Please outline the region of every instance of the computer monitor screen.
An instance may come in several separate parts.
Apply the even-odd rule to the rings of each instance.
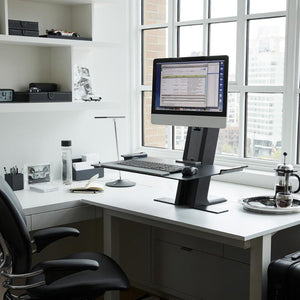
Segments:
[[[228,70],[228,56],[203,56],[201,57],[167,58],[159,58],[154,60],[153,67],[152,107],[151,118],[152,124],[205,127],[212,128],[226,128],[227,100]]]

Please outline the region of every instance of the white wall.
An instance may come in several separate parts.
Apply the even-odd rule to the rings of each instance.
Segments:
[[[95,91],[100,93],[104,100],[113,103],[113,109],[109,111],[101,110],[96,111],[48,112],[1,113],[0,105],[0,175],[4,174],[3,167],[9,168],[16,164],[21,168],[24,164],[31,163],[35,164],[49,162],[53,164],[54,177],[58,177],[60,173],[60,140],[65,139],[71,139],[73,143],[73,152],[75,156],[84,153],[99,152],[101,161],[116,160],[116,154],[114,136],[113,121],[108,119],[95,120],[93,116],[119,114],[120,110],[127,118],[118,120],[120,147],[120,153],[130,152],[129,105],[129,64],[128,39],[128,1],[116,0],[111,4],[97,5],[95,11],[95,36],[97,41],[118,42],[118,47],[101,49],[94,48],[92,52],[90,60]],[[0,66],[7,62],[14,63],[7,50],[4,57],[0,54]],[[23,74],[26,79],[26,71],[22,70]],[[80,49],[80,53],[85,54],[84,50]],[[36,51],[32,51],[32,55],[35,55]],[[30,55],[27,50],[26,55]],[[5,88],[10,88],[6,84]]]

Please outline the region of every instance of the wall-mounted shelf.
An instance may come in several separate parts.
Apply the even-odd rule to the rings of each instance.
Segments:
[[[118,43],[96,41],[94,31],[95,5],[99,10],[99,5],[105,7],[114,3],[114,0],[0,0],[0,62],[1,68],[6,71],[0,74],[0,88],[10,88],[16,91],[26,91],[30,82],[52,82],[57,83],[61,91],[72,91],[74,97],[74,66],[89,68],[92,75],[98,74],[99,65],[95,64],[95,53],[100,52],[102,56],[98,58],[103,60],[103,51],[107,53],[113,48],[119,48]],[[0,103],[0,113],[13,112],[56,111],[76,111],[94,109],[109,109],[113,101],[108,104],[104,102],[94,103],[77,102],[73,97],[72,102],[58,103]],[[9,35],[8,25],[10,19],[15,20],[38,22],[39,28],[39,35],[44,35],[47,29],[57,29],[77,32],[83,38],[92,39],[90,40],[52,38]],[[99,87],[102,96],[102,91]]]
[[[115,108],[113,101],[105,101],[94,103],[96,102],[81,102],[77,101],[72,103],[32,103],[0,103],[0,113],[9,113],[40,112],[44,112],[67,111],[82,111],[95,110],[108,111]]]
[[[50,47],[106,47],[118,47],[117,43],[98,42],[92,41],[77,40],[63,39],[55,39],[38,37],[18,36],[0,34],[0,44],[7,45],[31,46]]]
[[[106,4],[104,3],[110,4],[114,2],[114,0],[52,0],[51,2],[54,3],[66,5],[70,5],[87,4]],[[24,0],[22,1],[39,2],[39,3],[46,2],[50,2],[49,0]]]

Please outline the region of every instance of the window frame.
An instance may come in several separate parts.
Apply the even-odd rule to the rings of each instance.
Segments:
[[[236,36],[237,40],[236,63],[236,80],[229,82],[228,93],[240,93],[239,126],[239,134],[240,140],[238,152],[238,157],[220,154],[216,155],[215,163],[221,165],[234,165],[239,164],[248,165],[252,172],[272,172],[278,162],[245,157],[246,151],[245,143],[246,129],[246,99],[248,93],[283,93],[282,152],[289,152],[287,162],[293,164],[296,169],[300,170],[298,159],[300,151],[298,147],[298,116],[300,96],[299,71],[300,0],[293,0],[287,1],[287,6],[285,11],[262,13],[248,14],[248,0],[237,0],[237,16],[220,18],[207,18],[209,13],[209,0],[203,0],[204,19],[191,21],[177,21],[177,0],[169,0],[168,11],[168,19],[166,23],[146,25],[141,25],[142,0],[131,1],[132,27],[133,41],[131,51],[131,57],[134,67],[132,82],[133,91],[132,110],[133,146],[134,150],[145,151],[150,155],[174,158],[180,158],[183,150],[159,149],[142,146],[142,129],[141,118],[143,111],[141,110],[142,96],[143,91],[151,91],[151,85],[141,85],[142,67],[142,31],[146,29],[163,28],[168,28],[168,57],[176,57],[178,49],[178,34],[180,26],[197,25],[203,25],[203,52],[207,54],[209,49],[209,24],[237,21],[237,31]],[[271,86],[246,86],[246,75],[248,56],[248,25],[250,20],[270,18],[275,17],[286,17],[285,36],[284,75],[283,85]],[[168,144],[173,148],[175,141],[172,137]],[[170,133],[175,131],[171,126]]]

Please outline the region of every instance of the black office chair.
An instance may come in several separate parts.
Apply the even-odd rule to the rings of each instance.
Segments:
[[[78,236],[79,232],[77,229],[64,227],[52,228],[41,230],[35,233],[32,241],[27,230],[25,216],[19,201],[10,187],[0,175],[0,275],[0,283],[4,277],[3,285],[7,290],[3,299],[8,300],[18,299],[22,300],[29,299],[42,300],[46,299],[59,300],[85,300],[83,299],[93,300],[102,295],[107,291],[116,290],[125,290],[129,288],[129,282],[127,277],[115,261],[103,254],[90,252],[81,253],[77,253],[63,259],[41,262],[31,269],[32,258],[32,254],[40,251],[53,242],[59,239],[69,236]]]

